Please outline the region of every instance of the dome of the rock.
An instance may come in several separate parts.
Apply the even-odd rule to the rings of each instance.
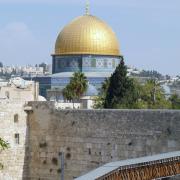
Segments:
[[[75,55],[79,54],[80,55],[84,54],[93,55],[108,55],[119,56],[120,54],[118,41],[116,36],[112,29],[103,21],[96,17],[91,15],[85,15],[77,18],[71,22],[66,26],[63,29],[58,36],[55,46],[55,55]]]
[[[54,100],[61,101],[63,94],[63,89],[68,85],[70,81],[73,76],[74,72],[82,72],[86,77],[89,83],[88,90],[85,95],[88,96],[96,96],[101,88],[102,84],[105,80],[105,79],[110,77],[123,58],[119,46],[119,42],[114,32],[108,24],[97,17],[92,15],[90,15],[89,6],[90,5],[86,4],[86,11],[85,15],[78,17],[73,20],[60,30],[55,42],[55,49],[52,55],[52,75],[43,77],[41,78],[37,77],[36,81],[40,82],[40,89],[41,95],[45,97],[49,100]],[[66,19],[63,16],[62,19]]]

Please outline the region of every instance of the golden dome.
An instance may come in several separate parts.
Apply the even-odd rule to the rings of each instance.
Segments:
[[[86,15],[79,17],[74,20],[63,29],[58,36],[55,47],[55,55],[66,55],[83,54],[108,55],[112,55],[119,56],[120,54],[118,41],[115,34],[109,26],[105,23],[96,17],[94,16],[89,15]]]

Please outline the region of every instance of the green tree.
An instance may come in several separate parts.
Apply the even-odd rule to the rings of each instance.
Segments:
[[[43,72],[46,72],[47,68],[47,64],[43,62],[40,64],[39,63],[39,67],[42,67],[43,68]]]
[[[134,83],[133,79],[129,78],[127,75],[127,68],[125,65],[123,60],[122,59],[119,65],[116,69],[115,71],[110,78],[109,89],[108,87],[106,98],[105,96],[105,101],[104,108],[135,108],[135,105],[138,101],[138,92]]]
[[[5,142],[1,137],[0,139],[0,150],[3,150],[8,148],[9,146],[7,142]]]
[[[136,76],[145,77],[149,77],[153,79],[155,78],[159,79],[163,79],[163,75],[158,72],[154,70],[150,71],[142,70],[144,71],[139,72],[141,73]]]
[[[72,100],[76,98],[76,95],[74,93],[73,88],[71,84],[68,84],[63,90],[63,96],[66,100],[70,101],[74,101]]]
[[[9,146],[10,145],[1,138],[0,139],[0,151],[3,150],[7,149]],[[3,168],[3,164],[0,163],[0,169],[2,169]]]
[[[71,86],[72,84],[73,90],[73,91],[77,99],[79,100],[82,96],[87,90],[88,86],[88,82],[86,76],[85,77],[84,73],[79,72],[75,72],[73,75],[73,76],[70,81]]]
[[[104,108],[105,104],[105,100],[109,86],[110,80],[110,78],[106,78],[104,82],[102,83],[99,94],[95,99],[94,109],[95,108],[96,109],[100,109]]]
[[[144,103],[144,108],[153,109],[161,109],[170,108],[170,102],[166,99],[164,90],[160,85],[156,79],[150,79],[152,80],[148,80],[142,87],[141,92],[141,101],[143,105]]]
[[[3,63],[1,61],[0,63],[0,67],[3,67]]]
[[[175,94],[171,95],[172,96],[168,99],[170,100],[172,109],[180,109],[180,99],[177,94]]]
[[[64,89],[63,92],[63,97],[67,100],[74,102],[76,100],[80,100],[80,99],[85,92],[86,92],[88,87],[88,83],[87,79],[83,73],[79,72],[75,72],[73,75],[73,77],[71,77],[70,82]]]

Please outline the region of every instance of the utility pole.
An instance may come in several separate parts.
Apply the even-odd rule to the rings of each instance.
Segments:
[[[61,152],[60,151],[59,156],[61,164],[61,168],[60,166],[61,171],[60,180],[64,180],[64,154],[65,153]]]

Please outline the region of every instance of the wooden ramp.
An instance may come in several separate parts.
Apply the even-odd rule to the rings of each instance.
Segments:
[[[145,157],[127,160],[116,162],[109,163],[101,167],[96,169],[89,173],[76,179],[77,180],[148,180],[159,179],[167,177],[171,177],[175,176],[180,175],[180,151],[176,151],[178,152],[174,152],[156,155]]]

